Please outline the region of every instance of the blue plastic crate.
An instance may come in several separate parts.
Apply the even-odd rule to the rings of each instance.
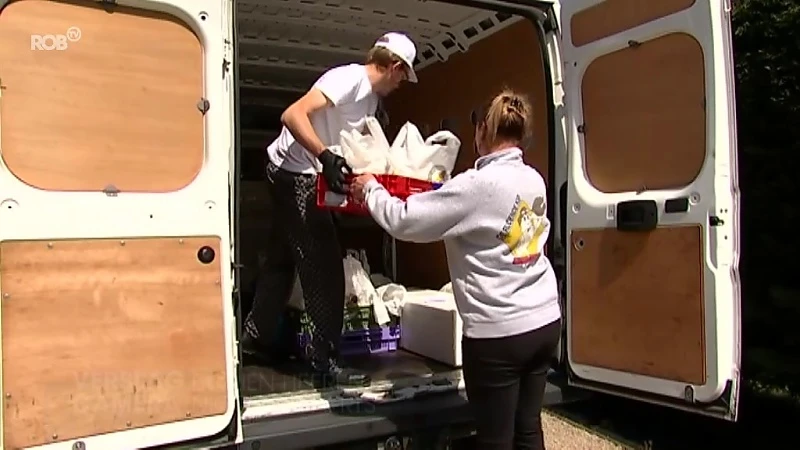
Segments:
[[[341,337],[340,346],[340,355],[345,356],[353,356],[389,352],[397,350],[400,337],[400,325],[384,326],[367,329],[350,331],[344,332]],[[305,333],[298,333],[298,347],[303,350],[310,344],[311,336]]]

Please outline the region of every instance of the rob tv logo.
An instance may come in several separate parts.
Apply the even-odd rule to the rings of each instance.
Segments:
[[[68,48],[70,42],[76,42],[80,40],[81,36],[81,30],[77,27],[72,26],[68,29],[65,34],[32,34],[30,40],[30,49],[37,51],[50,51],[55,50],[62,51]]]

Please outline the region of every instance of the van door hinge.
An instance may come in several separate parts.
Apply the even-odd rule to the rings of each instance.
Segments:
[[[230,63],[227,59],[223,59],[222,66],[222,77],[224,80],[228,71],[229,71]]]
[[[104,194],[110,197],[117,197],[118,193],[120,193],[120,191],[117,187],[112,184],[108,184],[102,191]]]
[[[577,127],[577,129],[578,133],[585,134],[586,130],[586,128],[585,124],[582,124]]]
[[[117,0],[98,0],[106,12],[112,12],[113,10],[117,5]]]
[[[203,98],[202,98],[198,101],[197,105],[198,111],[199,109],[204,116],[210,108],[210,103],[207,99]]]
[[[731,0],[724,0],[723,3],[723,12],[727,15],[729,15],[731,13],[732,9],[732,4]]]
[[[722,219],[717,216],[709,216],[709,225],[713,227],[724,225],[725,223]]]
[[[641,47],[641,42],[634,40],[628,40],[628,42],[627,43],[630,48],[638,48],[640,45]]]
[[[545,33],[549,33],[557,30],[558,29],[558,25],[553,15],[547,15],[546,20],[542,21],[543,26],[543,30]]]

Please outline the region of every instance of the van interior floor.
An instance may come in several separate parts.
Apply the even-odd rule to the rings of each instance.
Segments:
[[[365,372],[372,377],[372,382],[389,381],[412,377],[421,377],[454,370],[454,368],[400,349],[396,351],[353,357],[343,358],[343,362],[347,367],[351,367]],[[252,397],[287,393],[300,391],[315,390],[312,375],[300,360],[292,360],[269,367],[252,365],[244,367],[242,371],[242,395],[246,397]]]

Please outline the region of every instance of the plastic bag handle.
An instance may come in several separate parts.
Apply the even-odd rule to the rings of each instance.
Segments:
[[[389,144],[384,132],[377,118],[371,116],[366,118],[366,125],[369,132],[373,139],[375,139],[381,148],[389,149]]]

